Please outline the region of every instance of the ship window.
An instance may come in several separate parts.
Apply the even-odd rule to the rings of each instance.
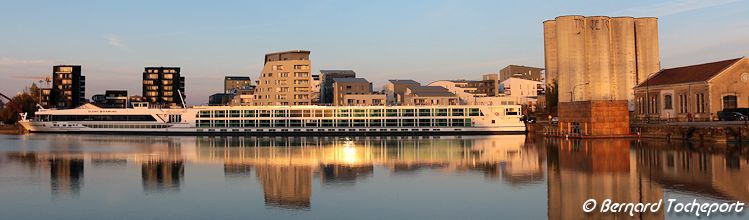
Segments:
[[[337,115],[337,117],[349,117],[349,109],[339,109]]]
[[[415,110],[413,109],[404,109],[400,110],[402,111],[402,116],[405,117],[414,117],[415,115]]]
[[[415,119],[402,119],[402,126],[409,127],[413,127],[415,123]]]
[[[226,115],[226,111],[222,110],[217,110],[213,112],[213,117],[225,117]]]
[[[464,109],[460,108],[462,109],[452,109],[452,116],[464,116]]]
[[[255,115],[256,111],[254,110],[244,110],[243,113],[244,117],[255,117],[256,113]]]
[[[51,115],[50,118],[51,121],[157,121],[154,117],[150,115]]]
[[[351,120],[342,119],[336,120],[337,122],[337,127],[348,127],[349,125],[349,121]]]
[[[351,126],[356,127],[362,127],[366,126],[366,121],[363,119],[356,119],[354,120],[353,121],[353,125]]]
[[[286,120],[275,120],[274,125],[274,127],[286,127]]]
[[[244,127],[255,127],[256,123],[256,121],[254,120],[245,120],[243,121],[244,123]]]
[[[479,116],[480,114],[480,110],[477,108],[471,108],[469,111],[469,116]]]
[[[203,110],[199,111],[198,117],[201,118],[206,118],[211,117],[211,112],[208,110]]]
[[[329,119],[322,119],[321,122],[321,126],[324,127],[333,127],[333,120]]]
[[[303,116],[301,117],[314,117],[314,110],[305,110],[303,112]]]
[[[270,120],[259,120],[258,122],[258,126],[261,127],[271,127],[271,123]]]
[[[370,112],[370,117],[381,117],[382,115],[382,109],[371,109]]]
[[[431,116],[431,109],[419,109],[418,112],[418,116],[423,117],[427,117]]]
[[[317,127],[318,125],[318,120],[306,120],[305,125],[307,127]]]
[[[230,110],[229,113],[229,117],[241,117],[240,114],[241,111],[239,110]]]
[[[241,120],[230,120],[229,123],[229,127],[241,127]]]
[[[289,120],[289,127],[301,127],[302,125],[302,120]]]
[[[286,111],[284,110],[275,110],[274,113],[274,117],[287,117]]]
[[[365,109],[354,109],[353,112],[353,117],[366,117]]]
[[[381,127],[382,125],[382,119],[374,119],[370,120],[370,127]]]
[[[271,111],[269,110],[259,110],[259,114],[258,112],[259,117],[271,117]]]
[[[389,117],[397,117],[398,115],[398,110],[396,109],[387,109],[386,112],[386,116]]]
[[[289,110],[289,117],[302,117],[302,110]]]
[[[448,116],[448,109],[436,109],[435,117],[436,116]]]
[[[467,127],[471,127],[472,125],[471,119],[470,118],[466,118],[465,121],[465,126]]]
[[[214,123],[214,127],[225,127],[226,123],[225,120],[215,120]]]
[[[398,125],[398,119],[386,119],[385,122],[385,126],[388,127],[397,127]]]
[[[423,127],[430,127],[431,125],[431,120],[429,119],[418,119],[418,126]]]
[[[447,119],[436,119],[435,121],[437,126],[439,126],[443,127],[448,126],[448,124]]]
[[[451,119],[451,125],[454,126],[462,126],[460,127],[464,126],[464,120],[462,119]]]

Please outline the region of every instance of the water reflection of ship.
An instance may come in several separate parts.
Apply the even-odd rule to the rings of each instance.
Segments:
[[[395,175],[407,175],[424,170],[435,170],[453,172],[479,171],[491,179],[499,177],[508,182],[515,184],[528,184],[543,181],[544,175],[543,158],[534,145],[525,145],[525,136],[482,136],[480,137],[432,137],[424,139],[408,137],[374,137],[358,138],[308,137],[199,137],[197,141],[196,160],[209,163],[218,162],[223,163],[225,175],[232,178],[249,175],[254,169],[259,182],[263,185],[266,204],[271,206],[297,209],[310,207],[312,177],[319,175],[322,185],[338,186],[343,185],[350,186],[374,173],[374,167],[379,164]]]

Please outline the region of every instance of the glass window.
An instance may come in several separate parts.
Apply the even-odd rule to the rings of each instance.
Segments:
[[[436,116],[448,116],[448,109],[436,109],[435,117]]]
[[[337,117],[349,117],[349,109],[339,109],[338,112]]]
[[[258,126],[261,127],[271,127],[271,121],[269,120],[259,120],[258,122]]]
[[[318,125],[318,120],[306,120],[305,122],[305,126],[308,127],[317,127]]]
[[[286,127],[286,120],[280,119],[282,120],[275,120],[274,123],[274,127]]]
[[[211,117],[211,112],[208,110],[201,110],[200,112],[199,110],[198,118],[206,118]]]
[[[269,110],[259,110],[259,114],[258,112],[259,117],[271,117],[271,111]]]
[[[480,116],[480,110],[477,108],[471,108],[469,111],[469,116]]]
[[[333,120],[331,119],[322,119],[321,122],[321,126],[324,127],[333,127]]]
[[[226,115],[226,111],[224,110],[215,110],[213,113],[213,117],[225,117]]]
[[[256,111],[254,110],[244,110],[243,113],[244,117],[255,117],[255,115]]]
[[[415,126],[415,119],[402,119],[401,124],[402,122],[402,126],[407,127],[411,127]]]
[[[353,117],[366,117],[365,109],[354,109],[353,112]]]
[[[255,127],[256,123],[256,121],[254,120],[244,120],[243,123],[244,123],[244,127]]]
[[[389,117],[397,117],[398,115],[398,110],[396,109],[387,109],[386,112],[386,116]]]
[[[353,121],[353,125],[351,126],[358,127],[362,127],[366,126],[366,120],[364,119],[354,119]]]
[[[385,126],[388,127],[397,127],[398,125],[398,119],[386,119],[385,122]]]
[[[214,120],[214,127],[225,127],[226,123],[225,124],[225,120]]]
[[[289,110],[289,117],[302,117],[302,110]]]
[[[431,109],[418,109],[418,116],[423,117],[427,117],[431,116]]]
[[[458,109],[452,109],[452,116],[464,116],[464,109],[460,108],[456,108]]]
[[[274,110],[274,117],[287,117],[287,115],[285,110]]]
[[[431,125],[431,119],[418,119],[418,126],[423,127],[430,127]]]
[[[210,120],[198,120],[197,123],[197,127],[208,127],[212,126],[210,124]]]
[[[723,109],[732,109],[737,108],[737,96],[732,95],[728,95],[723,97]]]
[[[382,109],[372,109],[368,110],[370,111],[370,117],[381,117],[382,115]]]
[[[472,125],[471,119],[470,118],[466,118],[465,121],[465,126],[467,127],[471,127]]]
[[[382,119],[371,119],[370,122],[370,127],[381,127],[382,125]]]
[[[435,119],[435,123],[437,126],[444,127],[448,126],[448,119]]]
[[[413,109],[404,109],[400,110],[402,111],[402,116],[405,117],[414,117],[415,115],[415,110]]]
[[[293,120],[289,120],[289,127],[301,127],[302,125],[302,120],[295,119]]]
[[[333,110],[324,110],[323,113],[323,117],[333,117],[334,115]]]
[[[672,95],[665,95],[664,98],[664,108],[667,109],[673,109],[672,102]]]
[[[229,113],[229,117],[240,117],[240,112],[242,111],[238,110],[230,110]]]
[[[345,119],[338,119],[336,123],[337,125],[337,127],[348,127],[349,125],[349,121],[351,120]]]
[[[229,127],[241,127],[242,125],[241,120],[230,120],[229,123]]]
[[[451,124],[452,126],[456,126],[461,127],[465,125],[463,119],[451,119]]]

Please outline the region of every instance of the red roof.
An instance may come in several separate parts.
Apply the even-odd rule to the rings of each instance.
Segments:
[[[665,69],[660,71],[642,83],[637,87],[673,84],[706,81],[743,58],[744,57],[733,59],[720,61],[695,65]]]

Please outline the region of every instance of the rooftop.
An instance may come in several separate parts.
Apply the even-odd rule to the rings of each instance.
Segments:
[[[319,71],[323,74],[338,73],[354,74],[356,73],[352,70],[321,70]]]
[[[418,96],[455,96],[455,94],[451,93],[448,89],[440,86],[415,86],[408,88],[411,90],[411,94]]]
[[[419,85],[421,84],[413,80],[390,80],[388,81],[394,84],[419,84]]]
[[[225,80],[250,80],[250,77],[246,76],[225,76]]]
[[[339,82],[344,83],[349,82],[369,83],[369,81],[363,78],[333,78],[334,82]]]
[[[714,62],[687,66],[664,69],[660,71],[640,84],[637,87],[650,86],[684,83],[706,81],[713,77],[743,58],[744,57]]]

